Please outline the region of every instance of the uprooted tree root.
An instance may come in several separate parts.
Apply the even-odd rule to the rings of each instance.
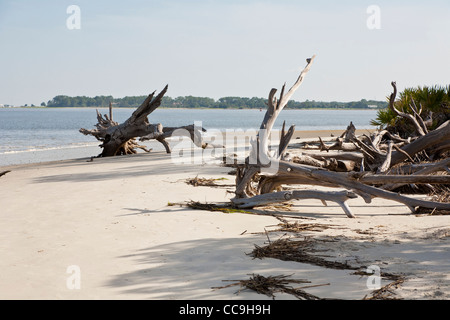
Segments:
[[[240,289],[235,293],[237,294],[246,289],[252,290],[260,294],[264,294],[275,299],[275,293],[280,292],[290,294],[300,299],[307,300],[321,300],[321,298],[306,292],[302,289],[326,285],[330,285],[328,284],[312,285],[294,288],[288,284],[292,283],[299,284],[304,284],[311,283],[310,281],[302,279],[292,279],[285,275],[273,276],[264,277],[264,276],[256,274],[252,274],[248,280],[222,280],[225,281],[231,281],[235,283],[220,287],[213,287],[213,289],[221,289],[239,285]]]

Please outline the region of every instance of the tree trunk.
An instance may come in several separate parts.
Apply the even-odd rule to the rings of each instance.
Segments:
[[[392,154],[391,165],[397,164],[407,159],[407,155],[412,157],[419,152],[427,149],[444,142],[448,142],[450,139],[450,120],[448,120],[436,129],[427,133],[426,135],[420,137],[413,142],[401,148],[401,150],[405,152],[394,151]]]
[[[136,149],[139,148],[147,152],[150,152],[143,146],[138,144],[135,139],[141,137],[141,141],[152,139],[156,140],[163,144],[167,153],[171,152],[170,146],[165,139],[171,136],[174,131],[180,129],[184,129],[197,146],[204,146],[201,140],[201,135],[199,131],[206,131],[205,129],[196,127],[192,125],[187,126],[163,128],[162,124],[150,124],[147,116],[160,106],[163,97],[168,88],[167,84],[164,89],[155,97],[155,92],[149,95],[145,100],[124,123],[120,124],[112,120],[112,110],[110,110],[110,117],[107,116],[103,117],[97,110],[97,116],[98,122],[95,129],[91,130],[82,129],[78,130],[85,135],[92,135],[103,143],[100,145],[103,149],[99,157],[106,157],[119,155],[136,153]]]

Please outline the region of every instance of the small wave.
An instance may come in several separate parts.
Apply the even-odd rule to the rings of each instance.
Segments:
[[[73,149],[89,147],[94,147],[98,145],[99,144],[93,143],[89,144],[83,143],[75,143],[68,145],[64,146],[50,147],[31,147],[26,149],[20,150],[10,150],[4,151],[0,150],[0,154],[14,154],[32,152],[50,151],[54,150]]]

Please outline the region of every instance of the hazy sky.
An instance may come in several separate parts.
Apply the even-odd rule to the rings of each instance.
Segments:
[[[384,100],[391,92],[390,82],[395,80],[400,90],[406,87],[422,85],[449,85],[450,65],[450,1],[361,1],[231,0],[154,0],[102,1],[0,0],[0,103],[19,105],[46,102],[56,95],[111,95],[118,97],[133,95],[145,95],[169,84],[168,96],[173,97],[190,95],[217,98],[226,96],[267,97],[271,88],[280,88],[285,81],[288,86],[295,81],[307,58],[316,53],[316,59],[303,85],[293,96],[293,100],[346,101],[365,99]],[[67,20],[74,25],[77,17],[66,9],[71,5],[77,5],[80,10],[79,29],[68,29]],[[379,13],[368,9],[373,5],[377,6]]]

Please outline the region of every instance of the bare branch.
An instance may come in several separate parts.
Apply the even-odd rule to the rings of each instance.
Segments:
[[[395,99],[397,92],[396,84],[395,82],[391,82],[392,87],[393,86],[394,90],[390,97],[389,104],[389,108],[399,116],[408,119],[413,125],[420,136],[424,136],[426,134],[423,129],[422,127],[414,116],[410,114],[399,111],[395,106]]]

